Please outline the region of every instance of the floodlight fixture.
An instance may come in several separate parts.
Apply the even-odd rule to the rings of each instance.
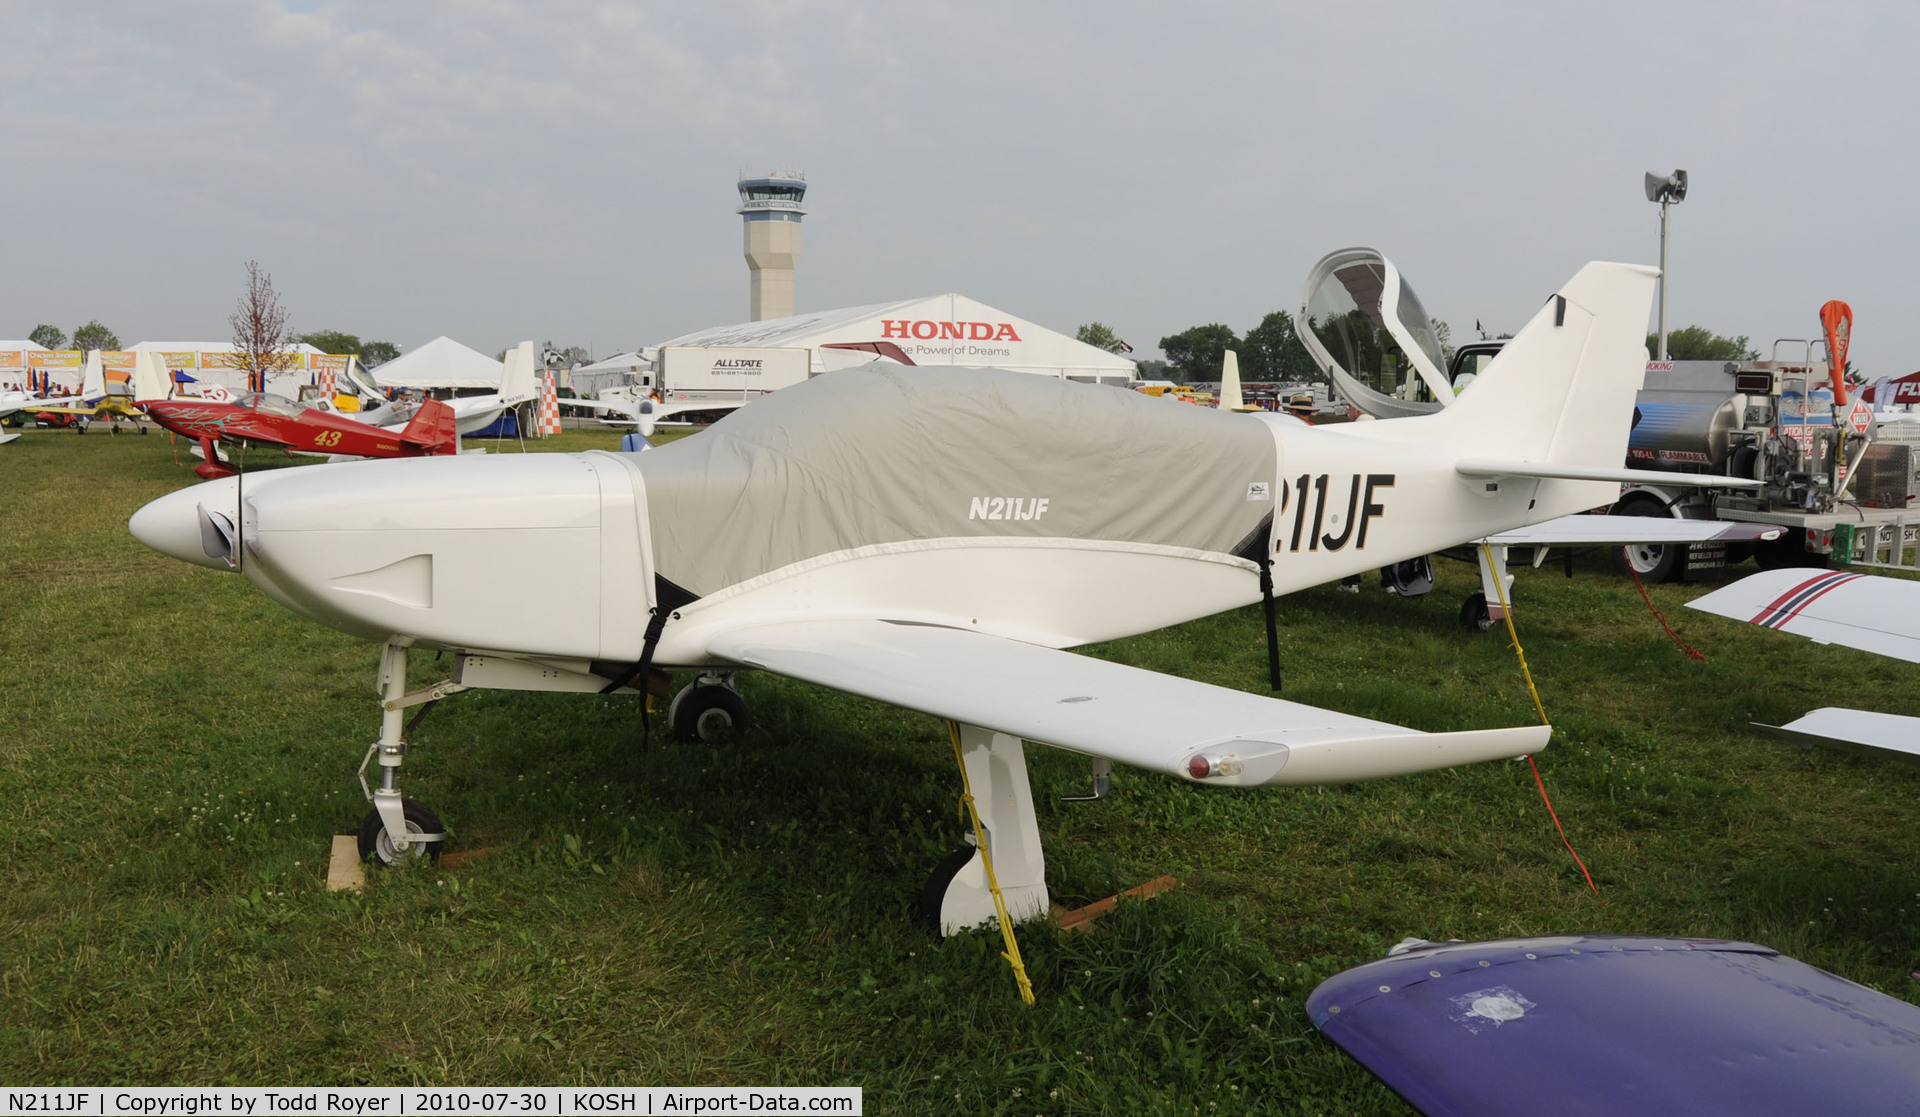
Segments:
[[[1683,169],[1677,169],[1665,177],[1648,171],[1645,176],[1645,192],[1647,199],[1660,205],[1660,270],[1658,312],[1658,341],[1656,359],[1664,362],[1668,358],[1666,315],[1668,283],[1668,249],[1669,213],[1671,205],[1685,199],[1688,187],[1688,173]]]

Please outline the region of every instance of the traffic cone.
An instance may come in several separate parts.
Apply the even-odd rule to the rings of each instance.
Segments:
[[[544,374],[536,424],[536,436],[543,437],[560,434],[561,428],[556,389],[553,373],[548,369]]]

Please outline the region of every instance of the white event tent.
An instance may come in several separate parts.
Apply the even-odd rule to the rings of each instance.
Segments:
[[[429,390],[470,390],[499,391],[504,369],[503,363],[445,336],[440,336],[411,351],[369,370],[376,382],[386,388]]]
[[[47,348],[30,340],[0,340],[0,389],[18,389],[26,387],[30,366],[26,354],[34,352],[48,352]],[[74,369],[71,376],[54,376],[54,381],[70,388],[78,387],[80,370]]]
[[[948,366],[984,366],[1086,382],[1130,385],[1137,375],[1135,362],[956,293],[813,313],[704,329],[660,343],[662,347],[810,348],[812,371],[818,374],[842,363],[821,353],[836,346],[860,346],[915,365]]]

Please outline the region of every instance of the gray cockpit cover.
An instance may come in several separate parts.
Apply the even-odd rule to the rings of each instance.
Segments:
[[[632,459],[644,477],[657,574],[699,597],[804,560],[863,547],[956,537],[1010,537],[1098,541],[1224,554],[1262,552],[1276,466],[1274,437],[1263,421],[1114,389],[1001,370],[870,365],[825,374],[760,399],[699,434]]]

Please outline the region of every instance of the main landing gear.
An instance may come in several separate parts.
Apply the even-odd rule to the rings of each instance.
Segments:
[[[445,696],[468,688],[448,681],[410,695],[406,691],[408,647],[391,641],[382,650],[379,685],[383,700],[381,737],[370,747],[358,771],[362,788],[373,807],[363,819],[358,836],[358,850],[362,860],[375,860],[389,866],[425,860],[438,861],[448,836],[434,811],[417,801],[403,798],[398,787],[398,773],[408,748],[404,739],[407,709],[415,705],[428,706]],[[379,787],[369,787],[365,776],[367,765],[377,759],[379,768]]]
[[[992,862],[994,877],[1012,923],[1045,916],[1050,906],[1044,875],[1044,861],[1021,739],[964,724],[960,728],[962,759]],[[970,833],[963,845],[941,861],[923,888],[920,913],[924,922],[945,936],[997,919],[994,899],[977,839]],[[1096,770],[1096,790],[1104,793],[1104,773]]]
[[[734,688],[732,671],[710,671],[699,674],[693,682],[676,693],[669,706],[668,717],[675,739],[687,743],[721,743],[738,739],[749,729],[750,717],[745,703]]]

